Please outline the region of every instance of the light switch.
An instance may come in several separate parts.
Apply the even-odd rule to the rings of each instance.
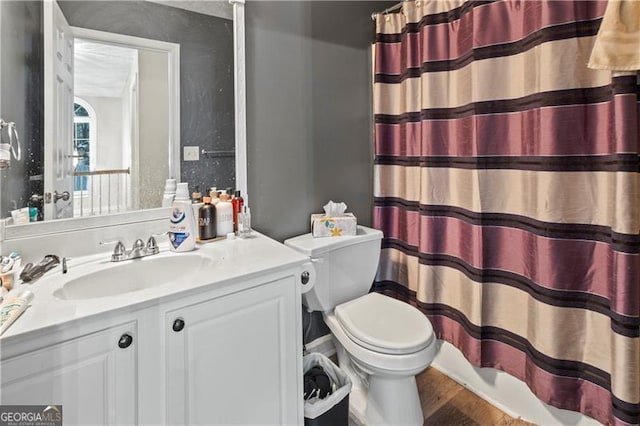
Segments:
[[[183,157],[184,161],[198,161],[199,159],[199,146],[184,146],[183,153]]]

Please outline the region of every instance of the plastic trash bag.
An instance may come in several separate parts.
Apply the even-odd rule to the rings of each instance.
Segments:
[[[339,403],[350,393],[352,384],[350,379],[345,372],[337,366],[327,357],[319,353],[311,353],[303,357],[303,372],[306,373],[315,366],[321,366],[330,379],[335,390],[323,399],[316,398],[310,399],[304,402],[304,418],[314,419],[325,413]]]

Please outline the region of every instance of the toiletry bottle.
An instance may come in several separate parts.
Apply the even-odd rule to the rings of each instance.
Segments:
[[[206,196],[203,199],[204,203],[199,212],[199,236],[200,240],[207,240],[212,239],[216,237],[216,207],[211,204],[211,198]]]
[[[29,207],[29,221],[32,222],[37,222],[38,218],[38,209],[35,207]]]
[[[233,207],[229,199],[229,195],[224,191],[220,196],[220,200],[216,206],[216,234],[222,236],[226,235],[230,233],[234,232],[233,227]]]
[[[196,186],[196,191],[193,191],[191,201],[192,199],[192,206],[193,208],[196,225],[197,227],[198,225],[199,217],[199,213],[200,209],[203,205],[202,196],[200,192],[199,193],[199,188],[200,187]]]
[[[246,238],[250,236],[251,232],[251,215],[249,207],[245,205],[242,212],[238,216],[238,235],[242,238]]]
[[[209,195],[211,199],[211,204],[215,206],[219,201],[219,193],[215,187],[212,187],[209,192]]]
[[[234,230],[237,231],[238,229],[238,216],[240,212],[242,212],[244,201],[242,197],[241,196],[241,191],[236,189],[234,197],[232,199],[233,212],[234,224]]]
[[[196,227],[192,204],[188,194],[188,183],[178,183],[175,199],[172,206],[170,217],[169,233],[170,249],[176,252],[183,252],[193,250],[195,246]]]
[[[196,189],[192,194],[192,199],[193,203],[200,203],[204,200],[202,200],[202,195],[199,191],[199,187],[197,186],[196,185]]]
[[[171,207],[175,197],[176,191],[176,179],[166,179],[162,202],[162,207]]]

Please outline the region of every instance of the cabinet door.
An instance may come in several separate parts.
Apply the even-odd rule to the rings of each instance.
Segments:
[[[137,380],[136,375],[136,324],[133,322],[70,340],[32,352],[4,360],[0,363],[1,383],[0,402],[4,405],[62,405],[63,425],[127,425],[136,423]]]
[[[167,419],[170,424],[183,425],[227,425],[231,424],[263,425],[297,424],[301,397],[298,388],[298,355],[302,353],[297,335],[296,319],[300,304],[295,289],[295,280],[291,277],[237,293],[168,312],[166,318],[167,393],[166,397]]]

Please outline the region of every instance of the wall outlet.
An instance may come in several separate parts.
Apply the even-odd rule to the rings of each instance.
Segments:
[[[183,157],[184,161],[198,161],[199,159],[199,146],[184,146],[183,151]]]

